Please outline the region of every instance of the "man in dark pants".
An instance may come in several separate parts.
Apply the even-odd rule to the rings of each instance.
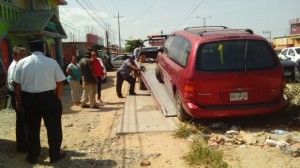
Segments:
[[[43,119],[47,130],[49,149],[49,155],[51,164],[61,159],[67,154],[61,153],[60,148],[62,141],[62,128],[61,123],[62,109],[61,98],[63,90],[63,81],[66,79],[64,74],[57,62],[53,59],[49,58],[44,55],[45,47],[45,42],[38,40],[28,44],[32,55],[29,56],[19,61],[16,67],[16,72],[14,77],[16,100],[16,108],[19,109],[23,108],[25,113],[25,121],[28,127],[28,153],[26,160],[30,163],[36,163],[39,156],[41,148],[40,139],[40,132],[41,120]]]
[[[130,55],[129,57],[118,70],[117,73],[117,78],[116,91],[119,98],[123,98],[122,92],[122,85],[124,80],[126,80],[130,85],[129,94],[132,95],[136,95],[135,91],[134,93],[135,83],[136,79],[131,76],[130,73],[133,71],[140,71],[140,70],[135,63],[135,55]]]
[[[95,109],[99,109],[95,102],[96,90],[96,85],[98,82],[98,80],[93,70],[93,64],[90,59],[90,55],[91,53],[90,51],[86,51],[86,53],[85,57],[80,60],[79,65],[82,73],[82,82],[83,90],[81,102],[81,107],[85,108],[90,107]],[[87,104],[88,100],[89,102],[89,107]]]
[[[14,85],[13,78],[15,70],[16,65],[18,61],[25,57],[25,53],[26,51],[24,47],[20,46],[15,46],[13,49],[13,61],[10,65],[8,69],[7,81],[8,91],[8,95],[10,95],[11,99],[11,103],[16,113],[16,139],[17,151],[20,152],[26,152],[27,150],[27,144],[26,128],[24,118],[23,110],[19,110],[19,112],[16,108],[16,103],[15,98]]]

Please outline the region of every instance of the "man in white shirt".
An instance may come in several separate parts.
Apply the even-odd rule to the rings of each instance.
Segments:
[[[27,151],[26,138],[27,140],[26,133],[26,129],[25,125],[24,118],[23,110],[17,110],[16,107],[15,94],[14,89],[14,85],[13,78],[15,71],[15,69],[17,62],[26,56],[25,53],[26,52],[25,48],[19,45],[13,48],[13,52],[12,57],[13,57],[13,61],[10,65],[8,69],[7,81],[8,93],[11,97],[11,103],[16,113],[16,139],[17,151],[20,152],[25,152]]]
[[[14,77],[16,98],[16,108],[18,109],[23,108],[25,113],[25,121],[28,127],[28,153],[26,160],[30,163],[37,163],[41,148],[40,141],[40,132],[41,120],[43,120],[47,130],[49,149],[49,155],[51,164],[63,158],[66,154],[61,152],[60,149],[62,141],[62,128],[61,124],[62,108],[61,100],[63,89],[63,83],[66,78],[61,68],[55,60],[45,56],[45,42],[38,40],[29,43],[29,47],[32,54],[29,56],[19,61],[16,67],[16,72]]]

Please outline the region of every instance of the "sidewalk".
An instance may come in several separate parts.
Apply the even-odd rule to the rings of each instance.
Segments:
[[[125,103],[124,110],[123,114],[122,114],[120,122],[117,128],[117,133],[132,133],[145,132],[168,131],[173,131],[177,128],[176,123],[177,117],[170,117],[166,118],[158,108],[148,91],[138,90],[136,96],[127,95]]]

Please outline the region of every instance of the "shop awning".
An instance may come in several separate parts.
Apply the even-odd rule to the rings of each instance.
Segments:
[[[49,37],[56,38],[66,38],[67,36],[59,20],[55,14],[54,11],[48,10],[36,10],[32,11],[24,11],[21,15],[17,22],[13,25],[12,26],[8,32],[8,33],[21,36],[45,35]]]
[[[296,39],[300,39],[300,35],[294,35],[296,36],[292,36],[289,38]]]

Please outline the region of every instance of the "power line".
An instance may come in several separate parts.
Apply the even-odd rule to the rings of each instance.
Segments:
[[[173,30],[174,31],[175,30],[183,23],[198,9],[204,2],[206,0],[201,0],[203,1],[199,1],[201,2],[192,10],[190,14],[181,21],[181,23],[176,26]]]
[[[96,23],[106,31],[108,30],[100,24],[90,13],[91,12],[87,12],[89,11],[77,0],[76,0],[80,5],[90,16]]]
[[[73,29],[73,33],[73,34],[77,34],[78,35],[78,39],[80,39],[80,34],[84,36],[85,34],[85,33],[80,31],[80,30],[73,27],[65,23],[61,22],[61,23],[67,27],[72,28]],[[71,31],[67,31],[70,33],[72,33]],[[71,41],[73,40],[71,39],[70,39]],[[74,38],[73,35],[72,37]]]
[[[101,16],[102,15],[97,12],[94,12],[95,14],[99,19],[100,20],[103,22],[103,25],[104,23],[106,27],[110,27],[109,23]],[[89,8],[95,10],[93,11],[97,11],[97,9],[93,6],[95,5],[91,5],[93,4],[88,0],[84,0],[86,3],[88,7],[89,5]]]
[[[80,14],[81,13],[80,8],[81,8],[80,5],[73,1],[71,1],[67,3],[70,3],[71,6],[75,6],[75,7],[71,9],[67,7],[69,7],[69,5],[68,5],[65,7],[61,6],[63,7],[60,7],[66,9],[63,11],[65,11],[63,15],[60,15],[60,19],[62,17],[67,18],[66,20],[74,22],[71,24],[73,25],[73,23],[79,23],[82,21],[79,17],[74,17],[74,15],[71,16],[73,17],[69,17],[69,14],[72,13]]]
[[[132,23],[142,16],[146,13],[156,4],[158,0],[155,1],[147,7],[145,8],[141,14],[137,15],[138,16],[131,21],[126,23],[127,24],[128,23]]]
[[[95,16],[94,18],[93,16],[91,12],[88,11],[90,11],[95,12],[93,11],[97,11],[92,3],[88,0],[80,1],[83,3],[81,3],[77,0],[76,0],[77,2],[75,5],[77,4],[78,7],[80,8],[80,7],[87,12],[88,15],[103,29],[108,32],[110,37],[112,37],[112,39],[116,39],[116,37],[113,30],[112,30],[110,25],[109,24],[101,15],[97,14],[97,12],[93,13],[94,15]],[[73,29],[73,33],[76,29],[79,37],[79,33],[81,34],[85,34],[83,32],[73,27],[82,27],[82,25],[80,26],[76,25],[76,23],[79,23],[83,20],[80,20],[80,17],[71,17],[67,15],[62,15],[60,16],[64,16],[64,18],[60,17],[65,22],[67,22],[63,24]],[[98,18],[100,20],[103,22],[103,25],[97,20]],[[82,11],[78,10],[78,14],[79,13]],[[87,6],[90,9],[88,10],[87,11]],[[72,20],[72,23],[67,21],[69,21]],[[71,10],[74,11],[74,10],[75,9]],[[74,2],[73,0],[72,2]],[[70,31],[72,31],[71,29]],[[69,24],[66,24],[67,23]]]
[[[107,28],[105,28],[92,16],[90,12],[88,12],[86,8],[84,8],[82,4],[77,0],[76,0],[87,13],[92,17],[95,22],[101,26],[104,30],[109,32],[109,28],[110,26],[108,23],[108,27],[106,24]],[[110,35],[116,38],[115,35],[110,33]]]

